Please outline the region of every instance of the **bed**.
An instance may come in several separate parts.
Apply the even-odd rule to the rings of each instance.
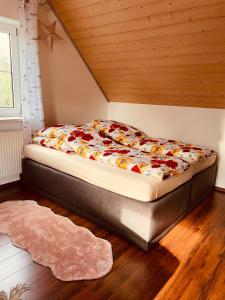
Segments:
[[[161,181],[157,178],[149,177],[101,163],[97,161],[85,159],[75,154],[69,154],[37,145],[26,145],[24,151],[22,182],[28,187],[49,198],[68,209],[125,238],[147,251],[151,245],[157,242],[174,226],[214,188],[217,167],[215,155],[191,164],[190,168],[178,176]]]

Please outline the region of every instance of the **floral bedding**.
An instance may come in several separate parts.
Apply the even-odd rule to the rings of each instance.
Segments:
[[[143,139],[147,139],[148,136],[143,132],[129,125],[128,125],[114,121],[108,120],[93,120],[93,121],[87,124],[90,128],[94,128],[102,132],[112,139],[125,146],[134,147],[139,141]]]
[[[52,148],[63,151],[67,153],[75,153],[85,158],[94,160],[117,167],[139,173],[148,176],[153,176],[162,180],[167,178],[174,177],[184,172],[189,167],[189,163],[175,157],[166,156],[161,154],[153,154],[144,153],[139,150],[119,144],[117,141],[110,138],[105,133],[90,125],[90,123],[84,126],[66,125],[46,128],[38,132],[37,136],[33,138],[33,143],[39,144],[45,147]],[[130,129],[134,135],[138,131],[131,127]]]
[[[32,139],[33,143],[41,145],[41,146],[57,150],[60,150],[66,153],[72,153],[74,152],[72,148],[67,144],[65,140],[58,138],[52,138],[41,136],[37,136]]]
[[[148,153],[152,154],[163,155],[180,158],[189,161],[198,161],[205,158],[215,155],[215,151],[202,146],[198,146],[185,143],[178,141],[159,138],[151,138],[141,131],[135,128],[125,124],[114,121],[108,120],[95,120],[88,124],[91,127],[97,129],[105,134],[109,137],[123,145]]]

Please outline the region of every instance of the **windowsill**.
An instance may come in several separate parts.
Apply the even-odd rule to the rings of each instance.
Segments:
[[[3,121],[21,121],[22,123],[23,119],[22,117],[0,117],[0,122]]]
[[[23,128],[23,118],[21,117],[0,117],[0,131],[13,130],[22,130]]]

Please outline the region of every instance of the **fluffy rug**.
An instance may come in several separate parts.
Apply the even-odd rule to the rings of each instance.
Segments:
[[[55,214],[48,208],[40,206],[34,201],[26,200],[28,201],[10,201],[0,204],[0,233],[7,234],[11,239],[14,245],[26,250],[31,254],[34,261],[51,269],[55,277],[63,281],[83,280],[96,279],[104,276],[111,270],[113,262],[111,244],[107,241],[96,237],[87,229],[76,225],[67,218]]]

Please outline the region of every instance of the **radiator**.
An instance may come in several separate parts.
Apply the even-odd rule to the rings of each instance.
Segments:
[[[22,167],[21,166],[22,155],[23,145],[23,132],[21,131],[0,131],[0,185],[14,181],[19,180],[20,175]]]

